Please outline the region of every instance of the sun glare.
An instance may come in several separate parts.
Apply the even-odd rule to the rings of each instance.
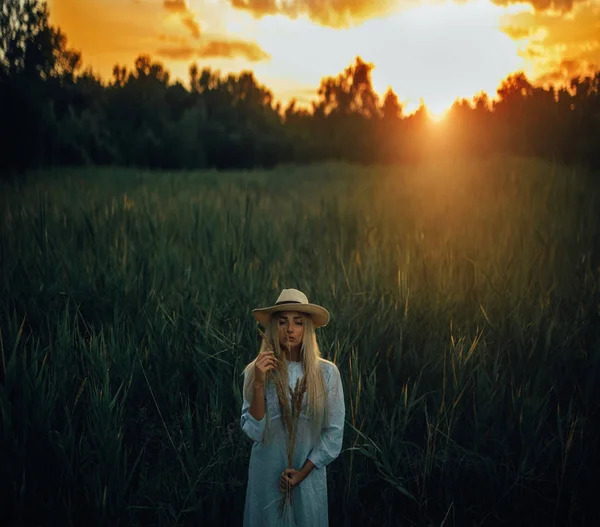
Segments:
[[[256,36],[258,42],[272,54],[270,69],[285,77],[304,78],[307,85],[318,85],[322,77],[337,74],[350,64],[357,55],[374,64],[373,83],[377,92],[382,96],[390,85],[409,113],[417,109],[422,99],[436,121],[443,119],[444,113],[457,98],[470,98],[482,90],[492,97],[503,78],[524,66],[524,60],[519,53],[519,44],[502,31],[502,18],[506,10],[488,0],[474,0],[467,3],[423,3],[384,18],[369,20],[356,27],[341,30],[318,26],[303,18],[290,21],[280,17],[268,17],[262,20]],[[265,66],[257,65],[258,70]]]
[[[379,22],[379,27],[373,26],[373,38],[378,44],[373,45],[371,51],[376,68],[373,73],[374,85],[381,90],[386,85],[391,85],[401,98],[406,100],[408,110],[415,109],[421,98],[434,116],[440,116],[459,97],[469,98],[482,90],[493,96],[502,79],[522,66],[522,60],[518,53],[518,45],[500,29],[500,21],[504,9],[486,0],[479,0],[465,4],[449,2],[442,4],[424,4]]]
[[[427,107],[427,114],[430,120],[434,122],[435,123],[442,123],[445,118],[448,112],[448,109],[444,109],[441,111],[433,111],[431,108]]]

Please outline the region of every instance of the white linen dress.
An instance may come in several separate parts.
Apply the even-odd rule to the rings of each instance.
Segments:
[[[303,406],[298,425],[292,468],[300,471],[308,458],[315,466],[307,477],[293,489],[293,503],[290,513],[292,518],[279,518],[278,508],[282,494],[278,487],[282,471],[287,468],[286,436],[280,417],[280,410],[274,384],[268,381],[265,391],[266,408],[269,413],[268,441],[265,446],[260,442],[265,431],[266,415],[259,422],[249,412],[250,402],[244,399],[241,417],[241,427],[248,437],[253,441],[249,464],[243,523],[243,527],[281,527],[285,526],[306,527],[328,527],[327,473],[325,468],[341,453],[345,415],[344,397],[340,374],[336,365],[330,361],[320,360],[328,395],[326,403],[328,414],[321,430],[320,438],[313,444],[310,432],[311,419],[306,416],[307,394],[304,395]],[[302,377],[304,370],[303,362],[288,362],[288,381],[293,390],[297,379]],[[290,404],[290,394],[288,393],[288,404]]]

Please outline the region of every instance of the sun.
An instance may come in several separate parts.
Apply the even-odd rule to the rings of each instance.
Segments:
[[[435,110],[430,108],[426,106],[428,118],[435,123],[441,123],[445,118],[448,112],[448,108],[445,108],[441,110],[437,109]]]

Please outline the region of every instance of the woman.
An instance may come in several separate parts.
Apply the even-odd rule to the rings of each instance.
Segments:
[[[338,457],[342,447],[345,413],[344,395],[339,371],[335,364],[321,357],[314,330],[329,323],[329,313],[322,307],[309,303],[305,294],[295,289],[284,289],[273,307],[252,310],[254,317],[265,329],[265,336],[258,355],[244,370],[244,399],[241,417],[241,427],[253,442],[250,458],[243,527],[267,527],[290,525],[289,521],[280,517],[278,510],[282,495],[288,484],[292,492],[291,523],[297,527],[328,527],[326,466]],[[297,380],[306,374],[307,388],[302,400],[302,407],[297,427],[292,468],[288,469],[287,442],[275,385],[270,378],[270,374],[283,376],[284,385],[294,389]],[[291,398],[288,390],[286,394],[288,406]]]

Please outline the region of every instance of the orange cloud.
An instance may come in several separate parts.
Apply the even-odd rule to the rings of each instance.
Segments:
[[[578,6],[568,18],[560,15],[547,13],[523,13],[515,15],[515,19],[521,27],[530,27],[538,29],[542,29],[548,34],[544,40],[545,46],[558,44],[570,46],[592,40],[598,40],[600,37],[600,5],[588,4]]]
[[[200,27],[195,19],[192,14],[188,14],[182,17],[182,21],[185,26],[190,30],[193,37],[198,39],[200,36]]]
[[[241,41],[214,40],[209,42],[201,48],[199,56],[207,58],[210,57],[226,57],[231,58],[237,56],[242,56],[253,62],[269,59],[270,55],[260,48],[257,44]]]
[[[397,6],[398,2],[394,0],[264,0],[228,0],[233,7],[251,12],[254,16],[259,18],[267,15],[282,14],[293,19],[305,14],[313,21],[326,26],[343,27],[388,13]]]
[[[557,69],[542,76],[537,81],[543,84],[547,83],[555,85],[563,85],[567,84],[575,77],[593,75],[598,67],[586,62],[577,60],[563,60],[560,64]]]
[[[600,4],[591,2],[586,4],[575,4],[569,16],[551,11],[535,11],[518,13],[507,17],[503,31],[514,39],[523,41],[522,55],[532,67],[532,77],[539,82],[562,82],[578,75],[587,75],[595,66],[600,64]],[[569,5],[563,2],[563,6]]]
[[[164,0],[163,4],[165,8],[170,11],[176,12],[178,13],[187,12],[189,8],[185,0]]]
[[[196,19],[194,14],[190,9],[186,1],[187,0],[164,0],[163,5],[166,10],[179,15],[184,26],[188,28],[194,38],[199,39],[201,34],[200,26]]]
[[[162,34],[158,36],[159,41],[164,42],[171,44],[186,45],[189,41],[190,40],[186,37],[182,36],[168,35]]]
[[[179,60],[189,60],[195,57],[197,53],[197,49],[192,47],[188,45],[182,45],[178,47],[170,47],[160,48],[156,51],[158,55],[168,59]]]
[[[198,47],[194,47],[186,44],[175,47],[165,47],[157,50],[157,53],[165,58],[177,60],[190,60],[194,58],[229,58],[242,57],[252,62],[256,62],[271,58],[266,52],[255,43],[235,40],[230,41],[226,40],[212,40]]]
[[[563,13],[571,11],[576,3],[584,4],[586,0],[524,0],[533,6],[535,10],[541,12],[551,10]],[[507,5],[515,3],[519,3],[523,0],[495,0],[495,3],[499,5]]]
[[[510,26],[506,26],[502,28],[503,32],[507,34],[508,36],[514,40],[520,40],[528,37],[533,33],[532,28],[528,27]]]

